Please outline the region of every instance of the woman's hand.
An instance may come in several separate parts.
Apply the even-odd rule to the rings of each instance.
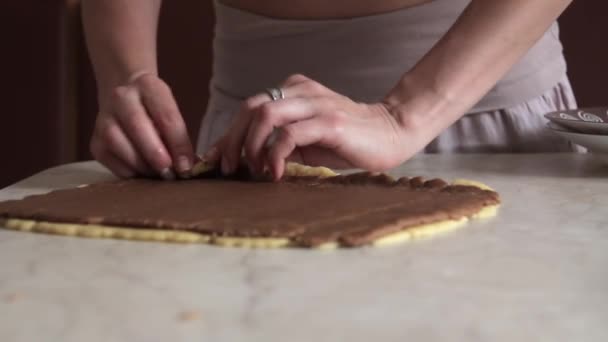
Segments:
[[[385,170],[398,165],[417,151],[418,144],[408,145],[408,138],[398,118],[392,113],[389,105],[384,103],[370,104],[357,103],[302,75],[295,75],[288,78],[281,87],[285,99],[271,101],[269,94],[260,94],[245,101],[240,112],[227,133],[207,154],[205,158],[212,161],[221,158],[222,171],[227,175],[235,171],[243,149],[251,171],[261,173],[267,167],[277,180],[283,175],[286,160],[296,161],[313,166],[321,165],[336,168],[361,168],[373,171]]]
[[[100,99],[100,108],[90,146],[93,156],[115,174],[124,178],[132,177],[136,175],[155,176],[159,175],[165,179],[175,179],[175,170],[181,177],[187,177],[191,169],[194,155],[192,146],[185,124],[169,87],[159,78],[151,74],[141,74],[128,82],[111,90],[105,99]]]

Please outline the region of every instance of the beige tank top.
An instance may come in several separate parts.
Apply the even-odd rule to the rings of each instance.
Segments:
[[[373,102],[382,99],[400,79],[402,75],[416,64],[450,28],[468,4],[470,0],[436,0],[419,6],[377,15],[349,19],[327,20],[284,20],[265,17],[215,3],[216,19],[213,74],[210,86],[212,98],[216,92],[234,99],[243,99],[260,92],[264,89],[278,84],[291,74],[302,73],[357,101]],[[560,81],[566,73],[566,65],[558,35],[558,26],[555,22],[544,35],[471,111],[471,113],[510,107],[538,96]]]

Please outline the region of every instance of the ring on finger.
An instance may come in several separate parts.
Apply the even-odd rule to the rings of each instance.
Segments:
[[[272,101],[275,101],[280,100],[285,98],[284,94],[281,88],[277,87],[272,87],[274,88],[268,88],[265,90],[266,92],[270,97]]]

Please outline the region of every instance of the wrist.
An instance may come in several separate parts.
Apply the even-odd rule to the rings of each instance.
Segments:
[[[411,74],[406,74],[382,101],[389,109],[391,113],[403,130],[407,132],[420,131],[427,132],[432,136],[429,140],[433,138],[463,115],[467,109],[463,103],[459,103],[454,97],[447,93],[439,91],[437,88],[428,83],[428,78],[421,79]]]
[[[383,99],[382,104],[394,119],[398,127],[400,139],[403,142],[399,148],[399,163],[408,159],[421,150],[450,125],[461,117],[467,109],[450,97],[443,94],[428,86],[409,75],[405,75],[390,93]]]
[[[139,70],[119,73],[115,73],[113,77],[109,77],[105,79],[100,78],[97,82],[98,96],[98,100],[101,106],[106,103],[112,98],[113,94],[118,87],[132,85],[138,82],[142,78],[147,76],[158,77],[156,70],[146,69],[137,69]]]

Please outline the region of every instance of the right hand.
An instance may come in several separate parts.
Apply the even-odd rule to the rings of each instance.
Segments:
[[[100,99],[100,108],[90,145],[91,152],[95,158],[119,177],[128,178],[138,175],[149,176],[160,176],[164,179],[175,179],[175,173],[182,177],[188,177],[194,161],[193,149],[185,124],[169,86],[157,76],[150,74],[143,74],[134,78],[126,84],[110,89],[108,97]]]

